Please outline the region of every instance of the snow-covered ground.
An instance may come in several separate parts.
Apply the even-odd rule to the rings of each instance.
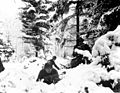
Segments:
[[[55,85],[54,84],[48,85],[44,83],[40,82],[36,82],[36,79],[39,72],[46,60],[33,57],[28,59],[27,59],[22,63],[4,63],[4,65],[6,69],[1,73],[0,74],[0,92],[3,93],[16,93],[14,92],[21,93],[86,93],[85,90],[86,86],[88,89],[89,93],[114,93],[110,88],[106,88],[95,84],[101,81],[101,79],[107,80],[111,78],[112,79],[119,78],[120,76],[118,71],[115,71],[115,70],[108,73],[105,68],[102,68],[98,66],[92,64],[88,65],[84,65],[82,64],[75,68],[66,70],[64,69],[62,69],[62,71],[66,71],[66,74],[60,77],[63,79],[60,81]],[[59,62],[67,62],[67,61],[61,58],[58,58],[56,64],[59,60]],[[61,73],[61,71],[58,72]]]
[[[82,93],[86,93],[84,89],[86,87],[88,87],[89,92],[92,93],[114,93],[109,88],[105,88],[101,86],[97,86],[96,83],[98,83],[101,79],[102,78],[106,80],[112,77],[109,77],[116,73],[111,73],[109,74],[105,69],[98,67],[100,66],[86,65],[80,65],[76,68],[71,69],[67,70],[64,70],[67,72],[66,75],[62,76],[63,79],[60,81],[55,85],[54,84],[48,85],[41,82],[38,82],[38,83],[35,81],[39,72],[41,68],[41,66],[37,64],[38,59],[36,58],[37,59],[36,63],[31,63],[30,61],[29,66],[28,66],[27,61],[25,65],[22,65],[25,63],[13,63],[15,64],[8,63],[4,64],[6,70],[0,74],[0,92],[3,93],[15,93],[17,90],[17,93]],[[39,60],[40,65],[41,64],[43,60]],[[29,68],[24,68],[24,66],[25,66]]]
[[[106,87],[104,87],[101,85],[98,86],[96,83],[98,83],[102,80],[107,80],[111,79],[115,80],[116,83],[119,78],[120,80],[120,43],[120,28],[118,25],[118,28],[114,31],[109,32],[106,34],[102,36],[96,41],[94,46],[92,50],[92,55],[89,54],[88,51],[76,50],[78,53],[88,57],[94,61],[90,64],[81,64],[78,66],[74,68],[70,69],[64,69],[62,65],[66,66],[70,63],[71,59],[71,58],[66,59],[59,57],[57,57],[56,64],[62,69],[58,71],[60,75],[61,80],[56,84],[54,85],[55,84],[48,85],[42,82],[36,82],[36,79],[40,70],[41,70],[44,65],[46,61],[45,59],[42,59],[34,57],[28,58],[24,58],[18,61],[15,58],[9,60],[11,61],[7,63],[3,63],[5,69],[4,71],[0,73],[0,93],[88,93],[87,90],[91,93],[114,93],[110,88]],[[22,6],[21,4],[21,0],[1,0],[0,13],[1,29],[5,34],[9,33],[12,42],[16,48],[16,50],[20,55],[22,52],[23,48],[20,47],[21,40],[17,40],[19,39],[17,38],[21,36],[20,32],[19,32],[21,28],[21,24],[17,18],[16,20],[16,13],[18,13],[18,8],[17,10],[15,9],[20,7],[18,6]],[[107,72],[106,68],[102,67],[96,64],[102,60],[101,56],[106,55],[104,54],[109,54],[109,57],[111,65],[115,67],[115,69],[109,72]],[[69,15],[73,14],[73,12],[72,7],[68,15],[64,14],[63,17],[64,18],[68,17]],[[66,33],[64,37],[66,37],[70,34]],[[65,74],[60,74],[65,71],[67,73]],[[56,0],[50,0],[53,1],[58,1]],[[3,36],[4,40],[6,39]],[[52,11],[50,14],[50,16],[52,12],[54,14]],[[54,42],[50,42],[48,43],[52,43]],[[98,28],[100,29],[99,25]],[[72,0],[75,1],[77,0]],[[83,19],[85,18],[80,18]],[[4,32],[7,31],[9,32]]]
[[[120,79],[120,61],[119,63],[120,57],[119,55],[120,51],[120,45],[119,47],[120,39],[120,35],[119,28],[118,28],[113,32],[109,32],[98,39],[95,44],[92,51],[92,56],[93,61],[92,63],[88,65],[86,64],[81,64],[78,66],[74,68],[70,69],[63,69],[63,68],[59,66],[63,65],[67,65],[69,64],[71,59],[70,58],[66,59],[60,58],[58,57],[56,61],[56,64],[63,70],[60,70],[58,71],[60,75],[61,80],[56,84],[47,85],[47,84],[40,82],[36,82],[36,79],[40,70],[41,70],[46,61],[45,59],[35,58],[37,57],[32,57],[28,59],[25,59],[21,62],[22,63],[13,61],[15,62],[10,61],[9,63],[3,63],[4,67],[5,67],[5,71],[1,72],[0,75],[0,92],[3,93],[48,93],[88,93],[87,90],[90,93],[114,93],[110,88],[106,87],[104,87],[101,85],[98,86],[96,83],[98,83],[102,80],[107,80],[112,79],[116,81],[118,80],[116,79]],[[111,65],[115,67],[115,69],[109,72],[106,70],[107,69],[96,64],[100,61],[101,61],[101,56],[107,54],[109,54],[109,57]],[[80,53],[88,53],[83,51],[77,51]],[[65,71],[67,73],[63,75],[60,74]]]

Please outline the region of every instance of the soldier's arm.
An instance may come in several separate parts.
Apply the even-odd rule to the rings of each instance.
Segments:
[[[60,69],[55,63],[54,61],[53,64],[58,70]]]

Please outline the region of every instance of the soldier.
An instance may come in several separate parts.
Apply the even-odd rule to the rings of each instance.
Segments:
[[[41,81],[43,78],[43,82],[49,84],[54,83],[54,84],[58,82],[60,80],[59,77],[57,70],[56,70],[48,63],[46,63],[44,67],[40,72],[36,81]]]
[[[53,56],[52,59],[48,60],[48,62],[47,62],[51,67],[52,69],[53,65],[59,70],[61,69],[55,64],[55,61],[57,57],[55,56]]]

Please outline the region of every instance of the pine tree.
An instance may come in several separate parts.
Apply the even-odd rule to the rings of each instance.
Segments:
[[[81,3],[78,9],[78,7],[77,8],[73,7],[75,8],[74,13],[75,14],[70,15],[66,18],[62,19],[58,24],[58,26],[55,27],[58,27],[59,25],[63,25],[61,26],[61,30],[63,33],[66,27],[68,22],[71,18],[75,18],[76,14],[76,11],[77,9],[81,10],[79,14],[79,17],[85,15],[86,15],[92,19],[92,17],[94,14],[94,10],[97,6],[97,0],[85,0],[81,1],[82,5]],[[63,18],[64,14],[70,13],[69,12],[70,8],[69,8],[71,4],[75,4],[75,5],[77,4],[72,2],[74,1],[70,0],[60,0],[56,3],[56,7],[57,6],[55,15],[53,17],[54,22],[55,21],[60,20],[59,17]],[[78,34],[82,35],[83,33],[87,33],[86,32],[82,32],[82,34],[81,32]],[[73,27],[72,28],[76,26],[78,24],[75,25],[70,27],[70,28]],[[89,29],[91,28],[86,28],[84,25],[85,28],[83,29]],[[80,23],[79,26],[81,25]],[[86,31],[88,30],[83,30]]]
[[[26,35],[22,38],[24,38],[25,42],[30,43],[32,43],[34,46],[36,50],[36,57],[38,56],[38,52],[41,48],[42,49],[44,50],[44,46],[45,42],[44,41],[43,36],[46,37],[47,37],[48,33],[49,35],[49,29],[51,28],[50,19],[49,21],[50,17],[49,12],[50,12],[54,10],[50,10],[48,5],[52,4],[51,3],[51,2],[39,0],[40,1],[30,0],[22,0],[23,2],[27,3],[26,6],[27,7],[22,8],[22,13],[20,14],[21,18],[20,18],[23,24],[23,26],[22,33],[23,31]]]

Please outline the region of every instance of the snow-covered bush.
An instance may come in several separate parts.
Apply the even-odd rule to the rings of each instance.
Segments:
[[[106,55],[107,53],[109,60],[110,64],[115,67],[116,70],[119,70],[120,68],[120,55],[119,57],[120,53],[119,55],[120,51],[120,26],[118,26],[118,27],[115,31],[111,31],[104,35],[99,38],[98,39],[95,43],[95,45],[93,47],[92,51],[93,61],[93,65],[94,63],[97,64],[101,61],[102,61],[102,56]]]

